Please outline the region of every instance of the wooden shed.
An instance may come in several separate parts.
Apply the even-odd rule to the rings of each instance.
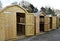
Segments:
[[[59,27],[60,25],[60,17],[59,19]]]
[[[3,14],[1,17],[4,18],[0,22],[2,21],[4,21],[4,24],[3,23],[0,24],[1,29],[2,28],[2,30],[0,30],[2,32],[1,35],[2,35],[0,39],[2,38],[3,39],[2,37],[4,36],[2,33],[5,31],[5,38],[7,40],[7,39],[12,39],[12,38],[15,38],[19,36],[25,35],[24,36],[31,36],[31,35],[34,35],[34,15],[32,13],[28,13],[24,8],[18,5],[11,5],[11,6],[8,6],[5,8],[0,13]],[[3,26],[1,27],[1,26]],[[3,27],[3,28],[2,27]]]
[[[35,24],[36,26],[36,34],[39,34],[40,32],[39,27],[39,23],[40,21],[39,16],[36,16],[35,22],[36,20]]]
[[[50,21],[49,16],[47,16],[43,13],[42,13],[37,16],[36,17],[36,34],[40,33],[41,32],[49,31],[50,29]]]
[[[45,30],[43,31],[50,31],[50,21],[49,16],[45,16],[44,21],[44,26]]]
[[[3,19],[4,16],[1,12],[0,15],[0,41],[5,41],[5,36],[4,25],[3,27],[4,23],[4,17]]]
[[[50,30],[52,30],[52,16],[48,18],[50,18]]]
[[[59,23],[60,25],[59,21],[59,17],[57,17],[56,21],[57,25],[56,23],[57,28],[59,28]]]
[[[50,19],[50,30],[56,29],[59,28],[59,18],[56,16],[51,16]]]
[[[57,17],[56,16],[52,16],[52,29],[57,29]]]

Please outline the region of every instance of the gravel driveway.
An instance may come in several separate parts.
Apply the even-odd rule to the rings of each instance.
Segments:
[[[38,35],[31,37],[23,39],[15,40],[16,41],[60,41],[60,28],[55,30],[54,30],[41,35]]]

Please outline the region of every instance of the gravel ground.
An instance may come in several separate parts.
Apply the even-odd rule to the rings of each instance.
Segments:
[[[60,41],[60,28],[55,30],[54,30],[41,35],[38,35],[31,37],[23,39],[15,40],[16,41]]]

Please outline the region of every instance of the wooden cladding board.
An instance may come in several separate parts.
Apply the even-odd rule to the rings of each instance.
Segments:
[[[59,26],[59,18],[57,16],[56,23],[57,29]]]
[[[39,16],[36,16],[36,34],[39,34],[41,32],[39,31],[40,27],[39,28],[40,21]]]
[[[6,39],[16,38],[16,17],[15,13],[11,14],[13,13],[9,14],[5,14],[5,18],[4,16],[5,20],[5,39],[8,40]],[[13,15],[14,15],[14,16],[13,17]]]
[[[34,33],[36,36],[36,17],[34,15]]]
[[[59,19],[59,27],[60,25],[60,17]]]
[[[56,18],[57,20],[56,16],[52,16],[52,29],[56,29]]]
[[[0,41],[5,41],[5,35],[4,32],[5,34],[4,29],[4,17],[3,19],[4,15],[0,13]]]
[[[50,27],[50,20],[48,16],[45,16],[44,19],[44,31],[49,31]]]
[[[25,35],[28,36],[34,35],[34,15],[32,14],[26,14],[26,22],[25,31]]]

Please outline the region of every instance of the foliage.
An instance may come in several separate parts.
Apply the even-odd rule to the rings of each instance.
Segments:
[[[2,4],[0,0],[0,9],[2,9]]]
[[[46,9],[43,7],[41,7],[41,12],[42,10],[45,14],[46,13]]]
[[[11,4],[17,4],[19,2],[14,2]]]
[[[30,13],[35,13],[39,10],[36,8],[30,3],[26,1],[22,1],[18,4],[23,7]]]
[[[48,8],[41,7],[41,11],[43,11],[46,15],[50,15],[55,16],[55,14],[54,10],[51,10],[53,9],[46,7]]]

